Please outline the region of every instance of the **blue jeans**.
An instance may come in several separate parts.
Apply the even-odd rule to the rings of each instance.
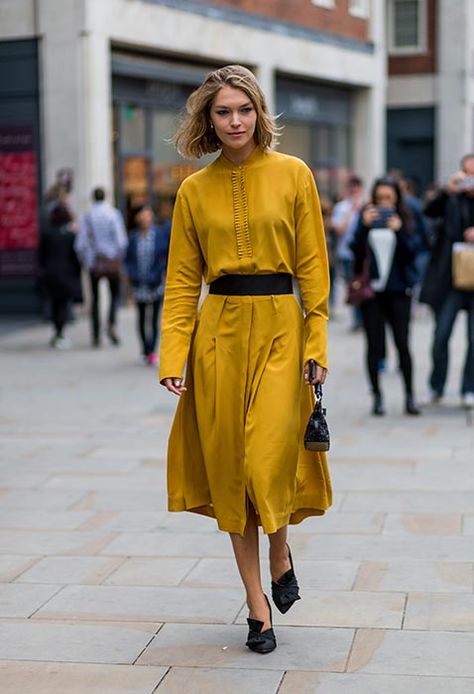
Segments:
[[[474,292],[463,292],[451,289],[436,314],[436,322],[432,350],[432,356],[433,366],[430,378],[430,385],[433,391],[441,395],[443,394],[447,377],[449,356],[448,347],[455,320],[459,311],[467,310],[467,324],[468,342],[461,387],[461,393],[474,393]]]

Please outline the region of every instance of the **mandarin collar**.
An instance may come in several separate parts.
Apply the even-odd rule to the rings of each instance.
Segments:
[[[229,170],[235,171],[241,169],[246,168],[252,165],[262,159],[265,154],[265,152],[260,145],[256,145],[250,154],[241,164],[237,164],[229,160],[222,152],[216,161],[220,165]]]

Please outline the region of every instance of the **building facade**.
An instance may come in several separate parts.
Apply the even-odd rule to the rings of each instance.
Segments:
[[[57,0],[0,0],[0,55],[10,61],[10,76],[0,78],[0,130],[11,143],[10,129],[16,127],[30,137],[29,156],[34,165],[31,175],[37,189],[20,194],[34,198],[31,209],[37,211],[45,188],[56,180],[59,170],[71,171],[75,209],[85,209],[92,187],[103,184],[124,212],[141,200],[150,199],[156,207],[167,206],[184,177],[207,161],[185,161],[176,154],[170,140],[187,97],[210,69],[231,63],[241,63],[254,70],[281,125],[285,125],[279,148],[303,158],[314,171],[321,191],[338,191],[348,172],[356,171],[368,180],[384,170],[386,65],[384,4],[367,0],[292,0],[291,4],[273,0],[99,0],[62,0],[60,13]],[[19,307],[20,284],[26,297],[32,291],[35,247],[39,224],[10,246],[0,240],[0,254],[9,260],[0,265],[0,285],[16,288],[10,306]],[[15,95],[11,82],[21,86],[21,95]]]
[[[474,52],[474,3],[470,0],[387,0],[387,40],[389,73],[387,100],[387,167],[400,168],[422,188],[432,181],[444,182],[458,168],[461,156],[474,149],[474,75],[472,59]]]

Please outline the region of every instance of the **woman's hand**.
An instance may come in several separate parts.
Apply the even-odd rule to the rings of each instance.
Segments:
[[[464,237],[464,241],[470,243],[474,243],[474,227],[470,227],[466,228],[463,235]]]
[[[399,231],[402,225],[402,223],[401,219],[397,214],[393,214],[392,216],[388,218],[387,222],[387,226],[392,230],[395,232]]]
[[[171,378],[166,378],[161,381],[161,384],[170,392],[180,396],[188,389],[184,385],[184,381],[182,378],[174,377],[169,377]]]
[[[310,381],[310,367],[308,362],[304,367],[304,379],[306,384],[309,385],[324,384],[327,376],[327,369],[316,364],[316,370],[315,377]]]
[[[363,222],[366,227],[371,227],[373,223],[378,217],[378,213],[376,209],[373,204],[368,204],[365,208],[362,217]]]

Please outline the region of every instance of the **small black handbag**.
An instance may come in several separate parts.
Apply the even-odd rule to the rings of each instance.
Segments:
[[[322,405],[322,385],[317,383],[314,387],[316,400],[314,408],[307,425],[304,437],[304,445],[307,450],[319,452],[328,451],[330,447],[330,437],[328,425],[326,419],[326,410]],[[312,370],[312,364],[310,364],[310,375]]]

